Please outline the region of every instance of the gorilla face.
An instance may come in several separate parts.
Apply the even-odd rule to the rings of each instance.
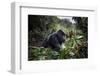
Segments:
[[[42,46],[46,48],[49,47],[56,51],[60,51],[60,46],[63,45],[61,44],[65,42],[65,33],[61,30],[58,31],[48,36],[44,41],[42,45]]]
[[[65,42],[65,33],[61,30],[60,29],[57,33],[57,38],[60,44],[63,44],[61,43]]]

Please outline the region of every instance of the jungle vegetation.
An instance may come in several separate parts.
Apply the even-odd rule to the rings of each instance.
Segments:
[[[74,23],[67,18],[68,17],[62,18],[64,17],[60,18],[59,16],[55,16],[39,15],[28,15],[28,59],[29,61],[36,60],[46,60],[67,59],[73,59],[88,58],[88,17],[70,17],[74,22]],[[45,48],[41,46],[43,42],[44,39],[51,34],[59,30],[60,29],[61,29],[65,32],[66,36],[66,40],[61,47],[60,52],[55,51],[50,48]]]

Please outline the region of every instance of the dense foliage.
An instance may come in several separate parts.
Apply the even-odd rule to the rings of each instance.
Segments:
[[[61,19],[57,16],[51,16],[35,15],[29,15],[28,18],[28,60],[44,60],[61,59],[83,58],[87,58],[88,56],[88,39],[87,41],[88,33],[88,18],[86,17],[72,17],[72,19],[76,22],[74,23],[73,23],[66,18],[62,19]],[[61,47],[60,52],[57,52],[51,49],[52,48],[47,48],[41,47],[42,44],[45,38],[54,32],[55,32],[60,29],[61,29],[65,32],[66,36],[66,40]]]

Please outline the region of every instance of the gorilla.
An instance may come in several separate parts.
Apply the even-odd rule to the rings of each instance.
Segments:
[[[65,34],[62,30],[58,30],[58,31],[51,34],[45,39],[44,40],[42,45],[44,48],[48,48],[49,47],[53,49],[54,51],[58,51],[59,53],[60,49],[60,46],[63,45],[61,44],[65,42]]]

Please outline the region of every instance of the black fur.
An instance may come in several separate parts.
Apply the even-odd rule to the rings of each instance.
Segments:
[[[60,31],[54,32],[54,33],[49,35],[43,42],[42,46],[46,48],[50,47],[51,48],[56,51],[59,51],[60,50],[60,46],[61,46],[64,41],[65,43],[65,37],[64,39],[65,35],[65,34],[62,30],[58,30]]]

